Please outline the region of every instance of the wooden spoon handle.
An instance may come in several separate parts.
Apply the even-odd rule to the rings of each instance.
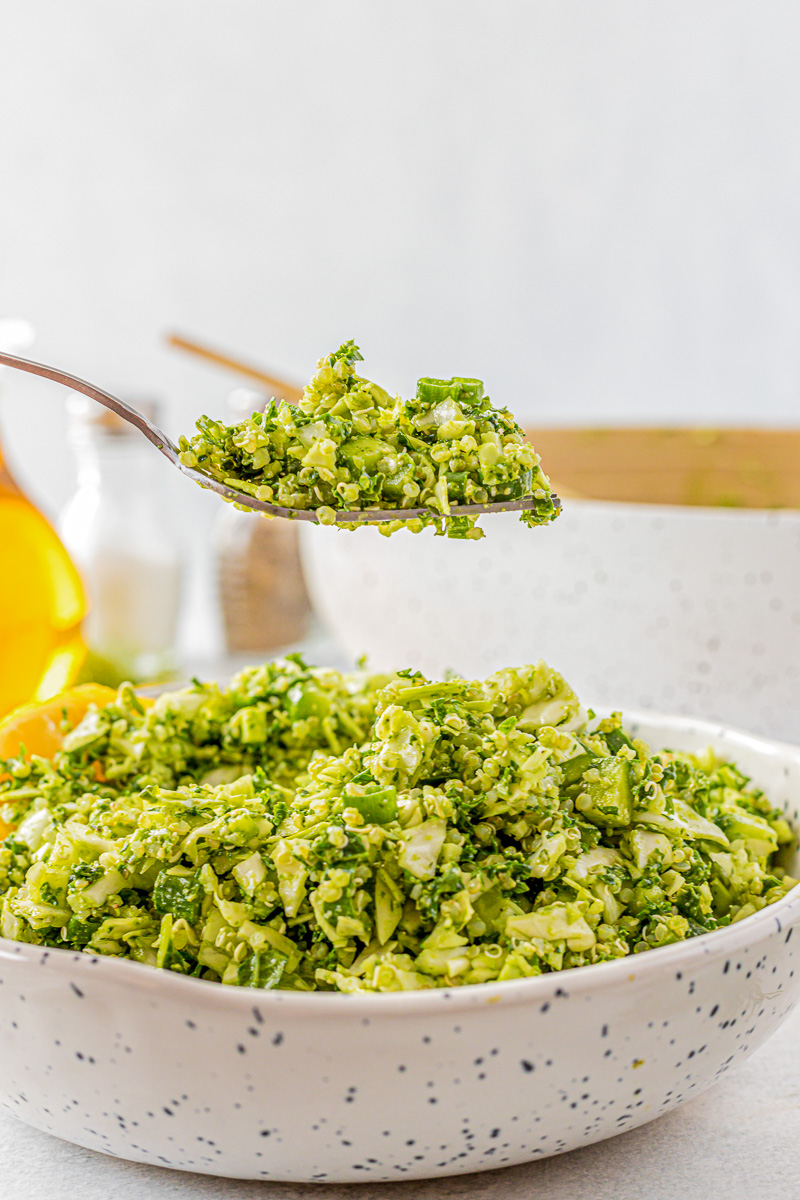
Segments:
[[[274,376],[262,369],[243,362],[238,359],[182,335],[171,333],[167,337],[168,344],[209,362],[234,372],[264,385],[280,398],[296,403],[302,397],[303,389],[292,383]]]

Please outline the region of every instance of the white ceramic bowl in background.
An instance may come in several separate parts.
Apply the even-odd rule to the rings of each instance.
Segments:
[[[436,538],[430,530],[415,536],[404,531],[385,539],[375,528],[336,532],[304,523],[301,535],[304,567],[314,607],[350,657],[366,654],[373,668],[413,667],[435,677],[448,669],[479,678],[499,668],[543,658],[565,675],[581,696],[602,704],[684,713],[722,721],[790,742],[800,742],[800,513],[657,506],[571,500],[553,526],[529,531],[512,513],[484,518],[485,538],[478,543]]]
[[[696,1095],[757,1048],[788,1014],[799,993],[800,887],[776,904],[724,930],[616,962],[507,983],[377,996],[267,992],[203,983],[132,963],[0,941],[0,1102],[26,1122],[83,1146],[136,1161],[223,1176],[308,1181],[409,1179],[494,1168],[556,1154],[638,1126]],[[710,744],[740,763],[799,827],[800,750],[690,720],[642,717],[626,724],[654,745],[696,750]]]

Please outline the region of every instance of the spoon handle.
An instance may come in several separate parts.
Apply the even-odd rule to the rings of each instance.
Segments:
[[[142,414],[118,398],[78,377],[47,365],[6,353],[0,351],[0,365],[4,365],[36,375],[61,384],[74,391],[80,392],[104,406],[135,427],[160,451],[174,464],[179,465],[178,449],[165,434]]]

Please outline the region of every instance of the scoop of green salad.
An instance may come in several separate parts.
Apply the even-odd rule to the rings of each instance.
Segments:
[[[657,752],[625,731],[618,713],[601,720],[586,712],[565,680],[544,664],[501,670],[484,681],[430,681],[411,671],[384,676],[311,668],[293,657],[241,672],[227,689],[197,682],[145,708],[128,684],[106,708],[93,710],[69,733],[54,760],[23,756],[0,765],[0,817],[17,826],[0,845],[0,934],[9,939],[121,957],[213,981],[259,988],[384,992],[508,980],[615,959],[711,931],[748,916],[784,895],[795,883],[776,862],[776,852],[793,838],[786,820],[734,765],[713,755]]]
[[[322,360],[298,405],[272,400],[264,411],[231,426],[201,416],[194,437],[180,439],[181,462],[259,500],[295,509],[315,510],[320,524],[335,524],[337,512],[359,511],[388,510],[425,507],[424,517],[378,523],[379,530],[387,535],[405,526],[416,533],[427,525],[452,538],[481,538],[475,517],[451,514],[451,506],[489,503],[533,497],[536,506],[520,515],[529,527],[547,523],[559,514],[548,480],[540,468],[540,459],[507,409],[494,409],[479,379],[420,379],[413,400],[390,396],[383,388],[356,374],[355,365],[363,356],[351,340]],[[351,530],[364,521],[338,523]]]

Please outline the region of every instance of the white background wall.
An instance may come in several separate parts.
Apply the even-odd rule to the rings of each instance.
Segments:
[[[0,22],[0,313],[28,316],[37,326],[37,355],[113,388],[159,392],[168,400],[167,429],[184,431],[202,409],[219,413],[228,380],[164,349],[161,335],[174,326],[206,337],[303,379],[319,355],[352,335],[362,344],[368,372],[393,389],[410,390],[418,374],[474,374],[486,378],[493,396],[535,421],[795,422],[800,419],[800,148],[800,7],[790,0],[426,0],[139,0],[134,5],[97,0],[4,0]],[[60,393],[42,382],[6,376],[3,422],[19,476],[51,513],[63,501],[72,480]],[[199,538],[216,501],[179,482],[173,497],[186,528]]]

